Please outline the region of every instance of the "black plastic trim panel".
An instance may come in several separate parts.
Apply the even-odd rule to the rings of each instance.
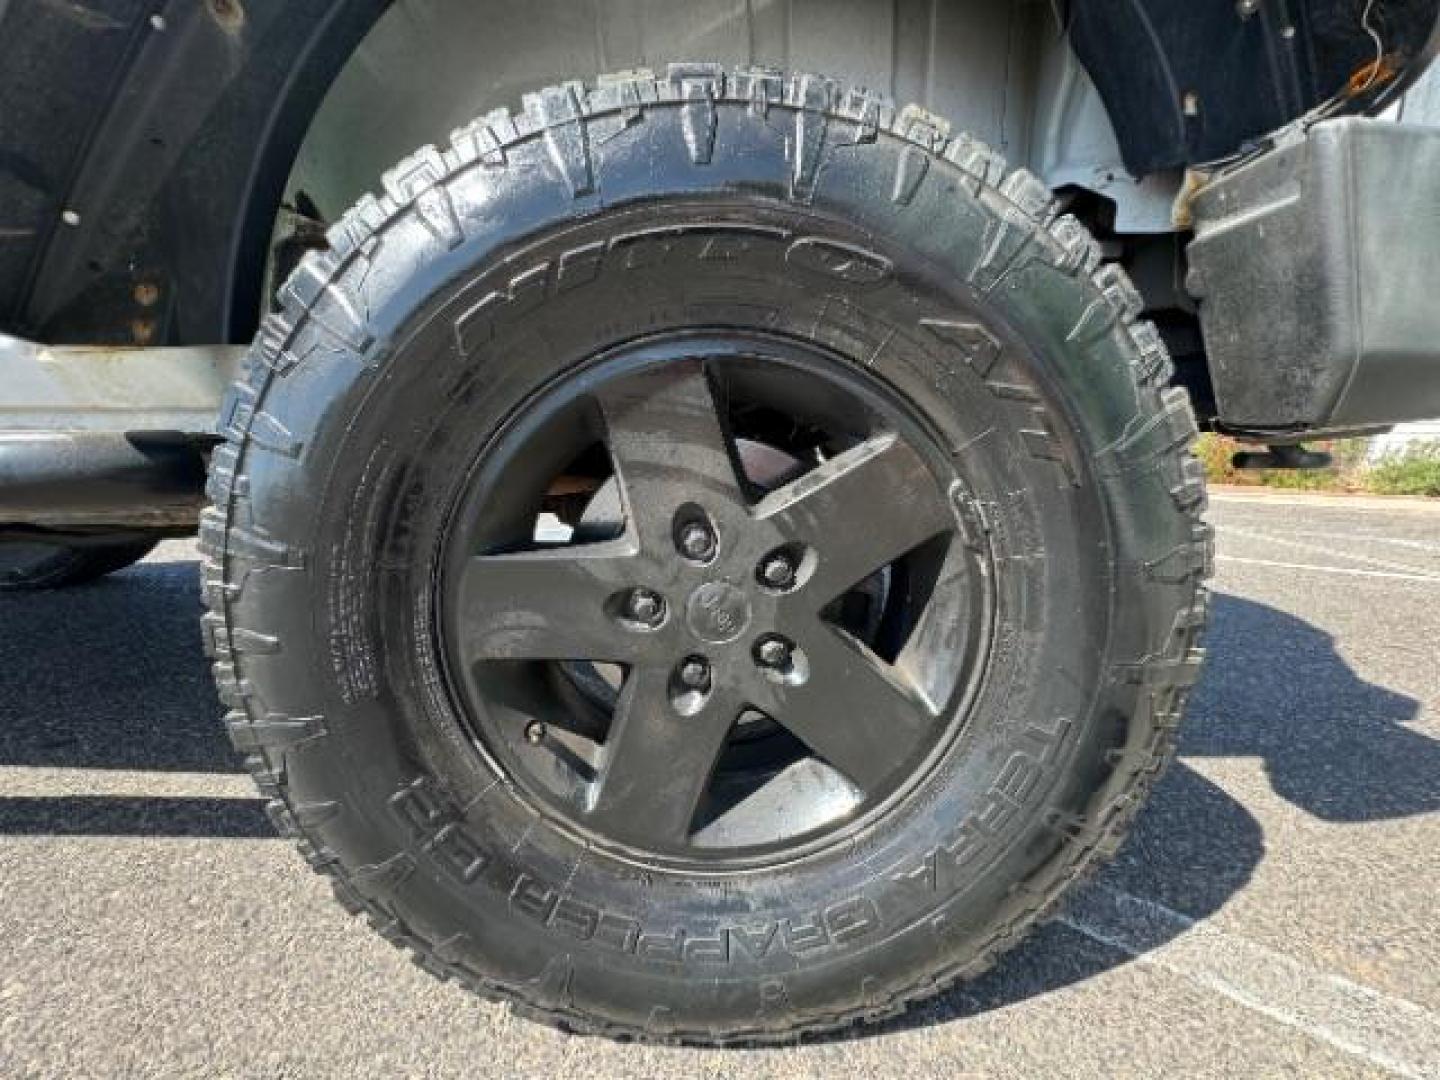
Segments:
[[[1315,126],[1305,139],[1266,154],[1215,181],[1193,200],[1197,239],[1189,246],[1190,288],[1197,296],[1221,424],[1253,432],[1353,429],[1440,417],[1440,309],[1435,302],[1435,283],[1440,280],[1440,215],[1436,214],[1436,178],[1440,176],[1440,129],[1345,117]]]

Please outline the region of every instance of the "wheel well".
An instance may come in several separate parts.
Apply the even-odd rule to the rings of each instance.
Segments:
[[[164,0],[113,19],[85,21],[59,5],[26,22],[16,12],[0,16],[0,36],[16,37],[28,64],[0,77],[0,110],[14,117],[0,161],[0,202],[9,208],[0,254],[0,329],[55,343],[135,345],[241,342],[252,336],[270,282],[385,168],[421,144],[442,141],[452,127],[550,82],[620,69],[699,59],[826,72],[925,106],[1045,178],[1053,187],[1101,197],[1116,236],[1169,233],[1180,167],[1211,151],[1232,151],[1244,134],[1228,122],[1284,123],[1303,100],[1274,103],[1262,122],[1230,100],[1276,72],[1269,52],[1236,78],[1209,69],[1214,42],[1262,34],[1291,44],[1312,30],[1328,42],[1303,98],[1309,102],[1371,46],[1352,0],[1297,0],[1294,25],[1242,18],[1232,26],[1213,12],[1200,19],[1214,34],[1191,33],[1186,0],[1138,0],[1123,14],[1100,15],[1065,0],[593,0],[533,0],[520,8],[490,0]],[[1437,0],[1395,0],[1378,26],[1396,68],[1345,108],[1368,109],[1405,86],[1435,49]],[[1177,104],[1154,72],[1180,73],[1184,60],[1208,74],[1201,120],[1167,142]],[[55,100],[36,109],[36,73],[50,73]],[[1159,28],[1144,51],[1126,51],[1147,22]]]
[[[616,0],[578,6],[566,0],[537,0],[521,9],[470,0],[397,0],[366,36],[340,73],[303,141],[288,183],[272,252],[271,280],[280,280],[309,243],[322,242],[323,226],[377,184],[381,172],[421,145],[443,142],[451,130],[497,107],[516,107],[524,94],[567,79],[694,60],[824,72],[890,95],[900,104],[915,102],[1060,186],[1092,190],[1112,202],[1119,230],[1167,232],[1178,176],[1163,176],[1140,182],[1126,174],[1110,122],[1092,82],[1069,48],[1049,5],[995,0],[851,0],[640,4]]]
[[[385,0],[158,0],[102,16],[81,5],[0,5],[0,39],[24,64],[0,65],[0,113],[7,121],[0,153],[0,203],[6,214],[0,234],[0,329],[52,343],[141,346],[242,341],[252,337],[261,305],[261,276],[276,206],[305,131],[337,72],[385,6]]]
[[[0,196],[34,219],[8,237],[0,322],[7,331],[57,344],[149,345],[242,342],[251,337],[272,287],[307,247],[323,242],[323,229],[401,157],[493,107],[517,105],[523,93],[564,79],[696,59],[826,72],[924,106],[1052,181],[1095,191],[1114,202],[1120,229],[1167,231],[1171,179],[1134,180],[1126,174],[1104,107],[1046,4],[990,0],[731,0],[672,2],[533,0],[522,9],[490,0],[170,0],[155,11],[99,28],[24,27],[38,70],[54,72],[57,89],[84,82],[88,105],[47,126],[33,108],[6,154],[26,160],[48,147],[56,160],[43,170],[14,171],[0,160]],[[0,80],[0,105],[33,101],[35,80]],[[96,49],[128,58],[102,69],[91,55]]]

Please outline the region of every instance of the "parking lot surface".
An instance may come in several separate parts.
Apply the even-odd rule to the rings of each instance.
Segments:
[[[1179,756],[1119,857],[1066,911],[979,981],[956,988],[896,1024],[856,1036],[774,1051],[644,1049],[554,1033],[432,980],[332,902],[326,887],[272,831],[218,726],[219,709],[199,647],[196,555],[190,543],[167,543],[151,560],[92,587],[0,600],[0,1076],[860,1076],[1440,1076],[1440,505],[1227,491],[1212,501],[1219,548],[1209,662],[1191,708]]]

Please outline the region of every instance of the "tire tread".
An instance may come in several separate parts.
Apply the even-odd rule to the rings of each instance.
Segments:
[[[1205,523],[1204,471],[1191,452],[1198,433],[1185,391],[1170,386],[1172,364],[1156,328],[1141,318],[1141,296],[1119,265],[1101,262],[1099,247],[1078,219],[1054,213],[1055,200],[1045,183],[1026,169],[1010,169],[996,151],[915,105],[899,109],[878,95],[821,78],[752,67],[729,71],[714,65],[672,65],[662,77],[643,70],[601,76],[591,88],[572,81],[526,97],[520,114],[498,109],[453,132],[447,148],[423,147],[384,175],[382,196],[366,195],[329,229],[330,250],[308,253],[279,293],[280,310],[266,319],[243,371],[223,405],[225,445],[217,450],[201,544],[206,603],[205,638],[226,701],[235,708],[225,720],[281,834],[295,840],[312,869],[329,877],[338,902],[437,977],[456,979],[484,998],[507,1003],[521,1016],[567,1031],[672,1045],[768,1046],[892,1019],[957,982],[986,971],[1036,923],[1055,915],[1062,896],[1115,853],[1150,791],[1175,755],[1178,720],[1200,667],[1213,539]],[[288,377],[304,359],[291,353],[298,331],[318,310],[330,318],[332,336],[359,350],[347,275],[398,221],[415,214],[436,237],[448,242],[455,219],[446,184],[465,169],[506,167],[509,146],[562,125],[580,125],[600,114],[619,113],[626,124],[642,122],[649,109],[694,105],[694,84],[704,81],[715,98],[744,104],[757,116],[782,103],[803,111],[800,125],[838,122],[882,130],[958,167],[1009,224],[1024,224],[1051,254],[1055,267],[1089,283],[1097,301],[1130,336],[1137,359],[1132,374],[1142,414],[1164,435],[1143,440],[1150,467],[1161,468],[1178,512],[1190,521],[1193,555],[1163,561],[1180,569],[1156,580],[1182,592],[1175,621],[1153,655],[1127,674],[1145,687],[1151,713],[1148,738],[1117,753],[1121,793],[1090,819],[1053,822],[1066,841],[1047,865],[1015,892],[1014,906],[976,958],[936,971],[921,984],[885,998],[869,987],[835,1010],[732,1030],[676,1030],[663,1008],[643,1027],[620,1026],[581,1013],[540,983],[501,985],[453,959],[458,951],[454,940],[431,940],[387,908],[384,887],[408,872],[399,862],[348,870],[323,844],[316,826],[339,808],[302,808],[286,788],[286,755],[325,738],[324,720],[269,713],[239,677],[248,654],[281,648],[276,636],[236,624],[237,561],[273,560],[278,553],[246,531],[244,461],[254,449],[274,451],[277,436],[261,407],[272,381]],[[795,182],[804,182],[803,149],[797,152]]]

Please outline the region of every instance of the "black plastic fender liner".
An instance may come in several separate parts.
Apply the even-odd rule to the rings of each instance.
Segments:
[[[70,529],[104,526],[163,531],[184,531],[195,527],[203,497],[205,458],[197,443],[178,433],[98,433],[0,432],[0,525]]]
[[[22,0],[0,12],[0,226],[0,326],[45,341],[111,344],[246,341],[252,336],[261,307],[265,253],[286,179],[303,136],[330,83],[389,0],[169,0],[165,3],[111,2],[97,9]]]
[[[1370,8],[1367,30],[1365,0],[1265,0],[1261,3],[1198,3],[1193,0],[1130,0],[1126,4],[1067,0],[1062,10],[1071,45],[1093,79],[1114,124],[1127,168],[1137,176],[1226,158],[1334,97],[1339,99],[1337,114],[1370,114],[1390,104],[1420,76],[1440,48],[1440,4],[1435,0],[1387,0]],[[1379,37],[1383,65],[1373,80],[1350,89],[1351,80],[1375,61],[1377,49],[1371,30]]]
[[[1306,137],[1222,175],[1197,195],[1192,208],[1198,238],[1189,247],[1191,291],[1201,299],[1200,311],[1221,423],[1230,428],[1260,432],[1366,428],[1440,416],[1440,313],[1434,302],[1436,280],[1440,280],[1440,130],[1355,118],[1319,123]]]

